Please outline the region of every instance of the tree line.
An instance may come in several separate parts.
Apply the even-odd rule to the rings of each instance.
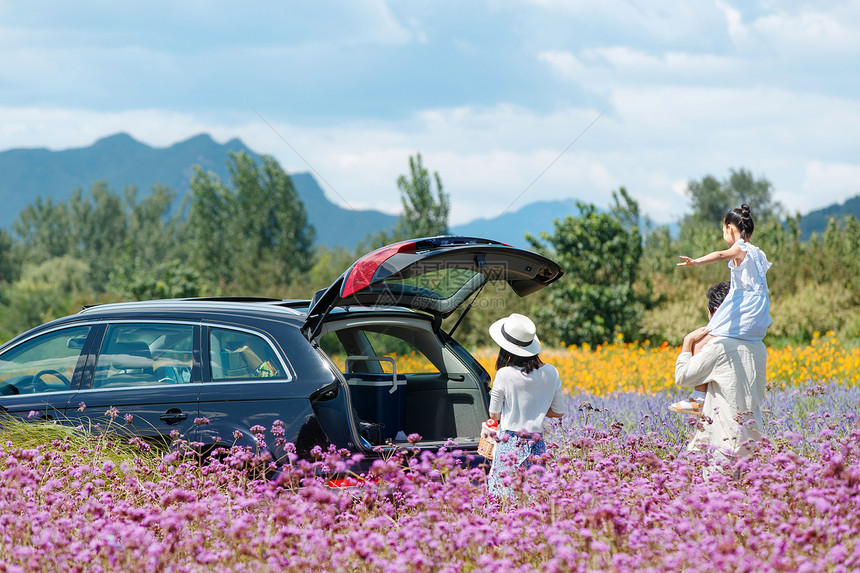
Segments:
[[[429,173],[420,154],[409,158],[409,171],[396,180],[404,209],[395,228],[369,236],[355,249],[327,248],[315,244],[315,231],[288,175],[272,157],[231,154],[227,181],[196,167],[188,195],[180,201],[176,192],[160,184],[143,196],[132,186],[119,193],[100,181],[87,192],[75,190],[67,201],[37,198],[20,213],[10,231],[0,230],[0,339],[5,340],[43,321],[77,311],[83,305],[110,301],[203,296],[262,296],[308,299],[316,290],[327,286],[362,253],[397,240],[448,233],[449,198],[438,172]],[[763,248],[774,265],[768,275],[771,292],[773,323],[766,343],[781,344],[807,342],[817,332],[836,331],[843,339],[856,341],[860,327],[860,263],[854,254],[860,246],[860,224],[854,216],[832,221],[824,232],[801,241],[799,215],[789,216],[773,198],[772,185],[765,179],[740,168],[721,181],[711,175],[688,182],[689,214],[680,221],[677,234],[644,218],[631,194],[623,187],[613,192],[613,203],[606,211],[580,201],[578,214],[557,220],[552,230],[527,238],[533,249],[557,260],[566,271],[562,280],[534,296],[520,299],[507,288],[486,288],[457,331],[457,338],[472,347],[487,344],[486,325],[509,312],[523,312],[540,319],[544,339],[550,344],[596,344],[617,339],[678,343],[686,332],[706,321],[704,290],[717,280],[728,280],[728,270],[720,264],[681,270],[674,266],[681,254],[696,256],[723,248],[719,223],[727,210],[743,203],[751,204],[757,227],[752,241]],[[452,316],[443,326],[451,327],[458,317]]]

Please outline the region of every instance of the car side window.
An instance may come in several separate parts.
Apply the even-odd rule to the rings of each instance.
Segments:
[[[191,382],[193,343],[193,326],[181,324],[152,323],[150,324],[112,324],[107,328],[97,362],[93,388],[108,388],[163,384],[183,384]]]
[[[0,395],[10,395],[69,390],[75,369],[91,326],[79,326],[45,333],[17,345],[0,355]]]
[[[272,347],[264,338],[249,332],[217,328],[209,328],[209,346],[211,375],[213,381],[244,379],[283,379],[288,377]]]

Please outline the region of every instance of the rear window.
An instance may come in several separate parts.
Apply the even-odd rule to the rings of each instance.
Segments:
[[[456,294],[471,280],[480,273],[467,269],[446,267],[445,262],[428,261],[422,264],[416,264],[409,278],[390,278],[384,281],[387,284],[398,284],[412,287],[412,291],[420,291],[426,295],[439,299],[448,299]]]
[[[261,336],[249,332],[228,329],[210,328],[209,333],[210,368],[212,380],[216,381],[250,379],[284,379],[288,376],[272,346]]]

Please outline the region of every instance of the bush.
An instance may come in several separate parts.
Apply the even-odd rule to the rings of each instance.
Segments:
[[[795,292],[772,301],[771,310],[772,323],[769,329],[769,336],[778,337],[796,342],[810,342],[815,332],[840,331],[851,316],[857,313],[852,306],[853,293],[841,285],[832,283],[822,284],[808,282],[800,285]]]

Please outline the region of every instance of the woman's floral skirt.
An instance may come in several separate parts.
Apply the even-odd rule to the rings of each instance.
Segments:
[[[488,482],[490,493],[502,497],[510,497],[512,493],[511,486],[518,468],[528,468],[535,462],[534,458],[541,456],[546,452],[546,445],[540,434],[521,433],[505,430],[499,434],[500,441],[495,446],[491,468],[489,473]]]

